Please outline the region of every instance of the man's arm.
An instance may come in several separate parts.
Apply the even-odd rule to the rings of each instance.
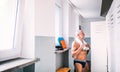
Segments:
[[[88,44],[84,45],[90,49],[90,45],[87,43]]]
[[[87,50],[87,54],[90,50],[90,45],[87,43],[85,46],[89,48],[89,50]]]
[[[74,41],[72,44],[72,48],[71,52],[72,50],[71,54],[72,52],[72,57],[75,58],[76,58],[81,51],[82,50],[82,46],[81,46],[78,48],[76,48],[76,45]]]

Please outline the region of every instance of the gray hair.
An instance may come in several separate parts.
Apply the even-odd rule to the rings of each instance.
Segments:
[[[80,33],[84,34],[85,36],[85,34],[83,30],[79,30],[76,32],[76,36]]]

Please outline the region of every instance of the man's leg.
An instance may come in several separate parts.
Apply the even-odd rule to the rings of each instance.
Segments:
[[[87,62],[84,68],[83,67],[83,72],[88,72],[89,68],[88,64]]]
[[[75,66],[76,72],[82,72],[82,65],[79,63],[75,63]]]

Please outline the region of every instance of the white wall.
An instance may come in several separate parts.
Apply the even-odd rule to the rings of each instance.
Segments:
[[[35,47],[35,51],[36,55],[35,56],[40,58],[40,61],[36,63],[35,67],[35,71],[38,72],[55,72],[56,68],[56,59],[54,51],[55,53],[55,0],[33,0],[35,1],[34,5],[35,3],[35,45],[36,43]]]
[[[84,20],[81,25],[84,32],[85,33],[85,37],[90,37],[90,32],[91,34],[90,29],[90,21],[88,21],[84,19]]]
[[[69,37],[75,37],[76,33],[79,29],[79,25],[81,25],[82,24],[83,18],[75,8],[76,7],[70,6],[69,15]]]
[[[74,37],[75,33],[75,27],[76,29],[75,24],[75,14],[73,9],[75,9],[71,6],[70,5],[70,9],[69,12],[70,10],[69,14],[70,12],[69,16],[70,14],[69,19],[69,25],[70,23],[69,28],[69,37]]]
[[[35,0],[35,35],[38,36],[55,36],[55,0]]]
[[[68,1],[69,0],[63,0],[63,26],[64,24],[63,29],[63,36],[66,42],[66,43],[68,47],[68,40],[69,28],[69,6],[70,8]]]

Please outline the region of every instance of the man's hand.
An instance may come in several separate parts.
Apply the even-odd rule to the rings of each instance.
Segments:
[[[84,45],[89,48],[90,48],[90,45],[88,44]]]

